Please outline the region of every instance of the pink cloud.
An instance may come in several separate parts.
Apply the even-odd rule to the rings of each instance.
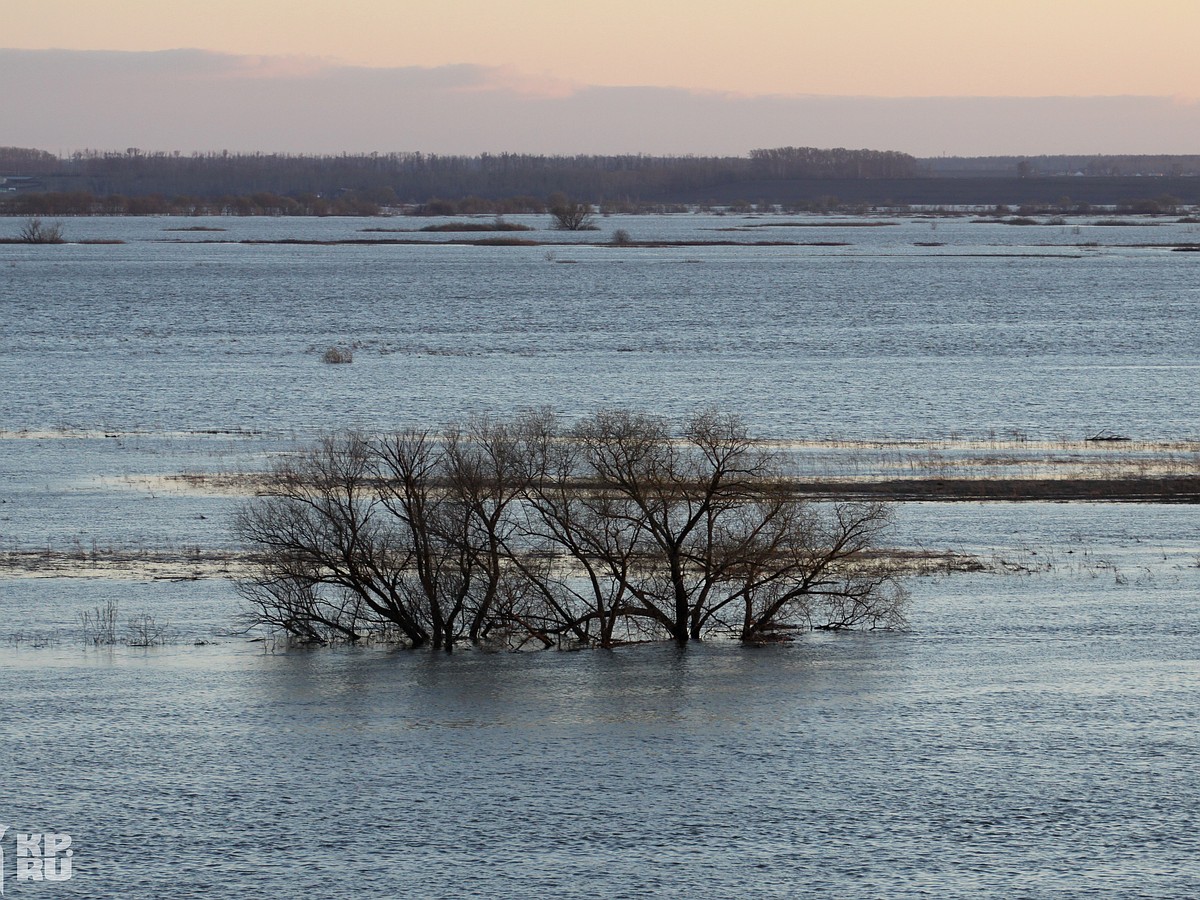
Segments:
[[[900,98],[741,95],[657,87],[596,87],[508,68],[461,65],[380,69],[347,66],[322,58],[237,56],[187,50],[140,53],[0,50],[0,115],[7,143],[65,152],[87,148],[113,149],[282,151],[324,153],[405,150],[472,154],[477,152],[743,154],[755,147],[793,145],[862,147],[902,150],[921,156],[1064,153],[1188,153],[1200,145],[1200,104],[1182,97]]]

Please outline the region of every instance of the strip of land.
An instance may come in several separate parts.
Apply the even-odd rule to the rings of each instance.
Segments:
[[[1190,504],[1200,503],[1200,475],[1176,476],[1049,477],[1041,478],[1019,477],[903,477],[893,478],[847,477],[815,479],[792,478],[780,486],[799,496],[819,500],[879,500],[895,502],[948,502],[981,501],[1025,502],[1070,501]],[[237,496],[263,495],[271,491],[271,477],[262,473],[240,474],[194,474],[122,479],[129,486],[143,485],[148,489],[180,493]],[[590,485],[580,483],[580,491],[590,490]]]
[[[1023,501],[1077,501],[1188,504],[1200,503],[1200,477],[1043,478],[923,478],[835,481],[798,481],[793,483],[794,489],[803,496],[832,499],[869,499],[902,502]]]
[[[251,576],[256,560],[255,555],[241,551],[194,548],[188,550],[108,547],[95,549],[63,548],[16,549],[0,552],[0,576],[32,578],[88,578],[137,581],[193,581],[209,579],[237,579]],[[934,550],[889,548],[863,558],[863,564],[871,564],[881,558],[893,563],[906,575],[951,574],[965,572],[1007,572],[1019,570],[1020,563],[949,550]]]

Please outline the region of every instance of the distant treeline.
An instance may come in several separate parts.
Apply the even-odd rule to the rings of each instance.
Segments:
[[[651,199],[680,191],[696,192],[737,181],[832,177],[860,179],[905,177],[916,172],[916,158],[892,151],[792,148],[753,151],[748,157],[566,156],[491,154],[470,157],[406,153],[329,156],[266,154],[212,154],[144,153],[133,148],[123,153],[79,152],[63,160],[38,150],[0,147],[0,174],[35,180],[31,187],[54,192],[85,191],[97,196],[193,196],[206,199],[269,193],[297,197],[307,194],[330,198],[350,192],[381,205],[418,204],[437,198],[457,199],[473,195],[490,200],[519,196],[545,197],[559,191],[591,201]]]
[[[159,194],[129,196],[122,194],[96,195],[88,191],[60,191],[42,192],[26,191],[0,196],[0,215],[19,216],[57,216],[123,215],[134,216],[164,215],[201,216],[374,216],[382,213],[381,205],[352,191],[331,199],[308,193],[292,197],[263,191],[250,195],[228,195],[208,198],[180,195],[169,197]]]
[[[372,215],[384,208],[404,207],[429,214],[497,214],[544,211],[549,196],[559,192],[611,212],[668,211],[681,205],[776,206],[795,211],[852,210],[863,205],[972,205],[1050,203],[1067,196],[1092,205],[1117,205],[1169,194],[1185,203],[1200,203],[1200,156],[1039,157],[945,158],[921,160],[900,152],[787,147],[755,150],[745,157],[655,156],[544,156],[517,154],[446,156],[411,153],[327,156],[211,153],[81,152],[64,159],[35,149],[0,147],[0,211],[12,215],[160,214],[305,215]]]
[[[1160,176],[1167,177],[1200,177],[1200,155],[1044,155],[1038,156],[942,157],[918,160],[922,173],[946,177],[1003,177],[1007,176],[1032,177],[1075,175],[1098,177]]]
[[[357,192],[348,192],[332,199],[308,193],[292,196],[267,192],[207,199],[184,195],[169,197],[158,194],[131,196],[116,194],[98,196],[86,191],[38,192],[24,191],[0,196],[0,216],[31,217],[68,217],[102,215],[131,216],[373,216],[394,214],[394,204],[384,205]],[[431,217],[536,214],[552,212],[558,201],[568,200],[561,191],[544,199],[527,195],[490,199],[472,195],[460,198],[435,198],[425,203],[401,206],[404,215]],[[866,213],[870,207],[862,203],[844,203],[829,195],[812,199],[779,204],[763,200],[754,203],[740,199],[715,204],[736,213],[765,212]],[[619,200],[598,203],[601,214],[681,213],[691,210],[694,204]],[[579,200],[581,210],[592,206]]]

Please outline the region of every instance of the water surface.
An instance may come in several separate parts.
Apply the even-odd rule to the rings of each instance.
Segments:
[[[910,504],[898,510],[897,544],[999,559],[996,573],[914,579],[910,632],[804,636],[793,645],[748,651],[728,644],[516,655],[412,653],[388,648],[297,650],[233,630],[239,600],[228,581],[0,576],[0,825],[73,834],[75,877],[63,885],[7,885],[12,896],[501,897],[1184,897],[1198,894],[1200,538],[1192,506]],[[169,243],[162,238],[361,238],[362,220],[203,220],[229,230],[215,235],[168,233],[181,219],[69,220],[67,237],[122,238],[125,245],[1,246],[0,549],[225,549],[235,498],[160,479],[178,473],[257,471],[326,429],[438,424],[470,413],[550,403],[572,417],[609,402],[648,407],[674,418],[710,402],[742,411],[757,434],[785,442],[825,437],[1079,440],[1104,428],[1150,442],[1196,438],[1198,256],[1143,245],[1196,240],[1194,226],[1018,228],[898,217],[889,227],[720,230],[773,220],[684,216],[603,218],[600,239],[623,227],[636,238],[842,241],[847,246],[658,248],[453,246],[387,247]],[[108,601],[171,625],[174,643],[150,650],[86,648],[80,639],[79,613]],[[323,366],[319,356],[331,345],[354,347],[353,365]]]

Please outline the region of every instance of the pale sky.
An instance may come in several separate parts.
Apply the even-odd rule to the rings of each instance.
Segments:
[[[197,48],[243,55],[310,55],[368,67],[436,66],[459,63],[513,67],[530,75],[596,85],[652,85],[761,94],[819,94],[889,96],[992,96],[1199,95],[1200,3],[1196,0],[599,0],[102,0],[37,0],[7,3],[0,19],[0,46],[31,49],[155,50]]]
[[[377,150],[601,152],[736,152],[784,143],[897,149],[917,153],[1200,152],[1200,0],[599,0],[47,0],[8,3],[0,17],[0,142],[56,150],[140,146],[150,149]],[[556,135],[552,120],[582,122],[588,108],[604,115],[604,132]],[[307,133],[293,118],[265,131],[273,102],[311,120]],[[974,105],[912,105],[916,98],[993,98]],[[343,123],[344,144],[317,123],[324,115]],[[465,94],[487,92],[493,103],[468,103]],[[386,117],[404,113],[413,127],[404,129]],[[742,134],[718,133],[723,117]],[[52,51],[130,51],[126,54],[60,53]],[[870,105],[867,98],[893,98],[892,105]],[[1022,98],[1056,98],[1052,106]],[[450,120],[450,109],[473,120]],[[206,54],[154,53],[198,49]]]

